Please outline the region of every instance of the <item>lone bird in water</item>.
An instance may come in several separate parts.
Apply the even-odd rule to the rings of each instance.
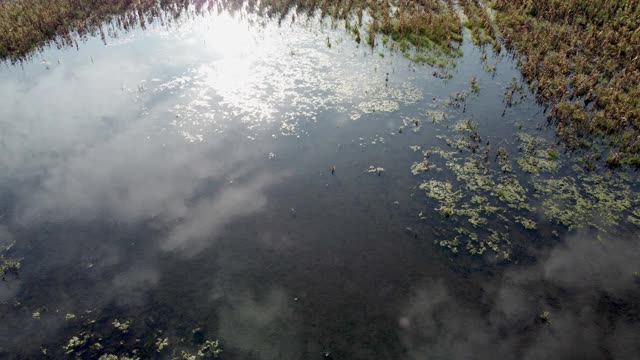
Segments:
[[[330,168],[332,176],[334,174],[336,169],[335,165],[332,165]]]

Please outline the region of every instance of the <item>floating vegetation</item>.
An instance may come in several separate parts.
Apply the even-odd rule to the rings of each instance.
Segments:
[[[87,343],[90,337],[90,335],[84,332],[79,335],[80,336],[75,336],[71,337],[65,346],[63,346],[63,350],[64,350],[66,354],[71,354],[73,353],[80,348],[84,347]]]
[[[434,123],[439,123],[443,121],[448,119],[448,114],[442,111],[434,110],[428,110],[427,112],[427,116],[433,124]]]
[[[541,207],[546,217],[571,229],[575,229],[588,226],[602,231],[606,231],[618,226],[621,220],[636,216],[631,210],[635,210],[640,200],[637,196],[633,196],[630,186],[620,178],[613,175],[604,176],[600,175],[582,175],[577,179],[573,177],[562,177],[542,180],[534,184],[537,193],[536,197],[544,199]]]
[[[551,144],[544,138],[523,133],[517,133],[515,145],[505,141],[495,151],[495,164],[490,161],[491,145],[480,141],[479,124],[469,119],[462,119],[449,128],[451,133],[437,136],[457,151],[445,151],[437,147],[423,150],[423,154],[434,164],[445,163],[444,176],[450,180],[429,179],[422,182],[419,187],[428,198],[436,202],[435,210],[454,224],[456,228],[435,242],[455,254],[465,251],[474,255],[484,254],[488,251],[505,260],[510,259],[513,244],[511,235],[513,231],[538,231],[538,220],[558,224],[568,230],[588,227],[602,231],[615,232],[622,220],[640,224],[640,211],[635,210],[640,204],[640,197],[631,190],[631,178],[622,174],[609,173],[602,175],[587,173],[574,163],[574,170],[579,177],[559,177],[555,175],[561,164],[561,155],[555,144]],[[420,174],[423,169],[418,161],[410,167],[414,175]],[[508,146],[518,147],[517,155],[509,156]],[[521,171],[512,174],[511,163],[517,163]],[[440,158],[432,160],[433,154]]]
[[[127,333],[129,329],[130,325],[130,321],[126,320],[128,321],[121,322],[117,319],[115,319],[112,324],[115,328],[123,332],[123,333]]]
[[[421,146],[417,145],[413,145],[409,147],[411,148],[410,149],[415,152],[417,152],[421,150]]]
[[[20,259],[5,257],[4,255],[0,255],[0,279],[5,280],[7,275],[11,274],[16,276],[21,267],[21,263]]]
[[[422,161],[418,162],[414,162],[414,163],[411,167],[411,171],[413,175],[417,175],[428,171],[431,167],[427,158]]]
[[[68,326],[75,329],[81,325],[81,330],[66,340],[59,348],[67,356],[77,358],[114,359],[134,359],[155,358],[160,356],[175,359],[181,358],[198,359],[208,359],[219,358],[223,352],[220,342],[215,339],[207,339],[200,328],[174,342],[170,342],[168,337],[160,335],[164,332],[159,329],[149,334],[137,334],[133,331],[129,321],[122,322],[117,319],[111,322],[103,318],[90,318],[80,315],[78,322]],[[59,357],[63,354],[51,351],[50,357]],[[189,337],[192,341],[186,341]],[[114,333],[113,328],[117,329]]]
[[[479,93],[480,91],[480,86],[476,76],[473,76],[471,80],[471,91],[474,93]]]
[[[370,100],[372,101],[362,102],[355,107],[364,113],[372,113],[377,111],[380,112],[391,112],[395,111],[399,109],[399,105],[396,101],[388,100]]]
[[[557,158],[557,152],[553,150],[553,146],[548,144],[545,139],[524,133],[518,133],[517,136],[521,143],[519,147],[521,154],[517,161],[523,171],[533,174],[538,174],[544,171],[555,171],[559,166],[559,162]]]
[[[158,338],[155,344],[156,346],[156,350],[157,352],[161,352],[163,349],[169,345],[169,340],[166,336],[163,340],[163,338]]]

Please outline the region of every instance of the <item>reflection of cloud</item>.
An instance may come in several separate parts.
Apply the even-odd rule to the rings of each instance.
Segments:
[[[117,303],[122,304],[141,303],[146,292],[150,289],[156,286],[160,279],[160,275],[158,271],[152,268],[136,265],[115,277],[112,281],[111,286],[108,292]]]
[[[602,289],[609,291],[621,290],[629,287],[633,280],[633,273],[640,270],[640,243],[610,239],[601,242],[586,238],[574,237],[568,241],[566,245],[554,248],[544,265],[544,278],[565,287],[576,288]]]
[[[192,255],[203,249],[209,241],[214,240],[216,234],[220,228],[236,218],[254,213],[262,209],[266,205],[267,200],[264,194],[265,188],[273,184],[275,179],[272,175],[264,174],[250,180],[246,185],[237,185],[221,190],[213,199],[203,199],[195,206],[188,209],[184,216],[185,220],[174,228],[162,245],[163,250],[179,250],[188,255]]]
[[[69,159],[52,168],[39,187],[23,200],[20,221],[27,224],[38,219],[86,221],[101,218],[113,219],[130,224],[151,219],[174,223],[178,220],[183,220],[171,233],[168,241],[163,245],[166,250],[175,249],[187,251],[186,246],[196,243],[180,243],[195,236],[202,238],[230,221],[236,216],[248,215],[260,209],[266,201],[263,192],[277,180],[268,174],[254,175],[254,179],[241,186],[242,180],[258,170],[261,166],[264,153],[259,146],[247,147],[226,140],[189,146],[179,143],[166,146],[153,142],[138,142],[142,136],[136,128]],[[228,180],[239,178],[234,184],[228,184]],[[218,193],[212,198],[208,196],[211,192]],[[198,251],[205,245],[200,241]]]
[[[619,359],[634,359],[640,357],[640,346],[636,343],[640,335],[640,320],[637,316],[640,294],[632,274],[640,262],[640,249],[637,244],[623,240],[609,239],[602,242],[574,235],[561,245],[551,250],[538,264],[523,268],[513,268],[505,272],[503,280],[498,284],[487,284],[483,289],[485,294],[481,305],[466,302],[465,297],[456,296],[462,289],[447,289],[443,282],[435,282],[418,290],[399,315],[399,335],[407,350],[409,359],[440,358],[516,358],[529,359],[552,358],[598,359],[610,356]],[[549,311],[549,323],[539,318],[543,311]]]
[[[133,82],[148,78],[149,67],[136,61],[132,58],[120,58],[116,62],[109,56],[103,61],[98,60],[93,64],[84,61],[79,64],[60,64],[45,72],[38,71],[38,65],[27,64],[27,72],[20,71],[4,73],[0,82],[0,126],[3,130],[0,134],[0,165],[3,170],[3,181],[14,176],[18,177],[39,175],[44,166],[57,156],[84,149],[94,142],[111,136],[114,129],[130,121],[139,111],[139,105],[132,103],[131,94],[121,91],[121,81]]]
[[[233,296],[229,298],[231,304],[221,309],[220,314],[220,322],[218,334],[225,345],[253,355],[250,357],[263,360],[299,359],[302,352],[301,345],[297,339],[299,327],[293,311],[293,300],[283,290],[272,290],[263,297],[259,297],[248,294]]]

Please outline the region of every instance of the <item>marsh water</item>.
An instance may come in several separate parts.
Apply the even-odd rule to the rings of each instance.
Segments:
[[[84,40],[77,49],[49,48],[23,64],[4,65],[0,71],[0,235],[4,257],[20,259],[20,269],[0,282],[0,358],[132,356],[167,359],[198,354],[206,340],[218,340],[224,359],[312,359],[589,358],[633,359],[640,353],[640,312],[637,172],[589,165],[579,151],[565,149],[547,123],[546,113],[521,78],[512,55],[476,47],[466,38],[460,56],[447,71],[412,62],[388,47],[358,45],[341,24],[316,18],[279,21],[225,12],[187,18],[169,27],[154,25],[122,34],[104,44],[99,37]],[[508,159],[496,160],[499,147],[508,153]],[[511,107],[505,95],[517,87]],[[474,77],[480,89],[471,89]]]

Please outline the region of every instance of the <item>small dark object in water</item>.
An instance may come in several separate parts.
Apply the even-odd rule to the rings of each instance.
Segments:
[[[329,360],[334,360],[334,358],[332,357],[330,352],[325,352],[324,354],[323,352],[322,359]]]
[[[331,171],[332,176],[334,174],[336,169],[335,165],[333,165],[333,167],[332,165],[330,169]]]
[[[398,133],[402,133],[403,132],[401,127],[398,131]]]

